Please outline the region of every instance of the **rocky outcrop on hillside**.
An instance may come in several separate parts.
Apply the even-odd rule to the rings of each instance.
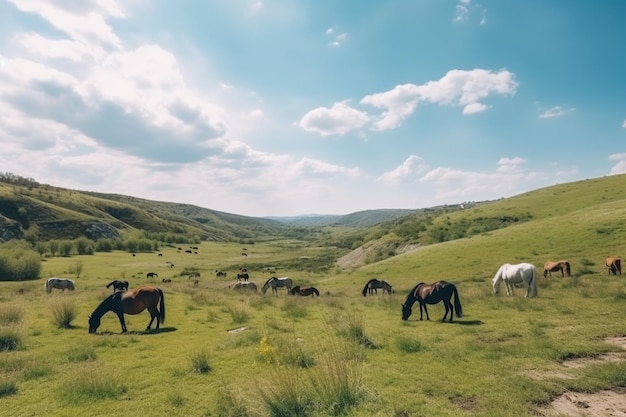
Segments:
[[[22,232],[17,222],[7,219],[4,217],[0,216],[0,242],[5,242],[12,239],[18,239],[22,237]]]
[[[114,227],[108,224],[94,221],[92,222],[84,223],[84,232],[85,236],[92,240],[96,240],[105,238],[110,239],[115,239],[120,237],[119,231]]]
[[[337,260],[337,264],[339,267],[348,269],[353,268],[357,268],[365,265],[383,260],[399,254],[415,250],[421,246],[417,244],[402,244],[377,241],[370,241]]]

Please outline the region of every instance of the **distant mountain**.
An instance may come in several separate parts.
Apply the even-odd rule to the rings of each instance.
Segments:
[[[265,217],[269,219],[292,225],[311,227],[329,226],[334,225],[359,228],[364,227],[370,227],[377,224],[420,212],[419,209],[412,210],[410,209],[375,209],[356,212],[345,215],[315,215],[317,214],[287,217]]]

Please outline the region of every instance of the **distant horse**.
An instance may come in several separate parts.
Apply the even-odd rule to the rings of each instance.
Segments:
[[[75,290],[75,286],[74,281],[70,279],[62,278],[51,277],[46,280],[45,285],[46,292],[50,294],[53,288],[59,289],[63,291],[67,289],[71,291]]]
[[[129,285],[128,281],[125,281],[115,280],[106,285],[107,288],[113,286],[113,291],[124,291],[128,290]]]
[[[519,283],[523,283],[526,290],[525,297],[537,297],[537,274],[535,268],[532,264],[526,263],[514,264],[514,265],[506,263],[499,268],[492,281],[493,291],[496,295],[499,291],[500,283],[504,281],[508,297],[513,294],[513,284]]]
[[[256,292],[258,291],[257,285],[253,282],[237,282],[232,285],[228,287],[231,288],[235,290],[248,290]]]
[[[318,290],[314,287],[304,287],[306,288],[301,288],[298,293],[301,296],[319,296],[320,294]]]
[[[375,278],[371,278],[366,284],[362,292],[363,296],[370,295],[377,294],[377,289],[383,289],[383,294],[386,292],[390,294],[392,293],[392,287],[387,281]]]
[[[426,312],[427,320],[429,320],[429,315],[427,309],[427,304],[436,304],[443,301],[445,308],[445,313],[441,322],[445,322],[446,317],[450,311],[449,323],[453,321],[454,310],[458,317],[462,317],[462,307],[456,286],[454,284],[444,281],[439,281],[432,284],[419,283],[410,291],[402,307],[402,320],[407,320],[411,314],[413,304],[417,301],[420,305],[420,320],[423,320],[423,315],[422,308]],[[454,304],[450,301],[454,296]]]
[[[571,270],[570,263],[565,260],[558,261],[547,261],[544,265],[544,279],[549,275],[551,278],[551,272],[555,272],[559,271],[562,273],[562,277],[571,276]]]
[[[619,257],[607,257],[605,263],[609,275],[613,274],[614,275],[618,275],[618,271],[620,276],[621,274],[621,258]]]
[[[292,289],[293,285],[292,279],[288,277],[283,277],[279,278],[275,277],[270,277],[265,283],[262,288],[262,293],[266,293],[267,289],[272,288],[273,293],[278,293],[278,288],[283,287],[287,288],[288,293]]]
[[[146,274],[146,277],[149,278],[158,278],[158,274],[154,272],[150,272]]]
[[[167,278],[163,278],[162,281],[164,283],[171,283],[172,281],[171,279]]]
[[[216,276],[217,278],[221,277],[225,277],[227,276],[227,272],[221,271],[216,270]]]
[[[157,320],[156,329],[165,321],[165,308],[164,295],[161,289],[150,286],[145,286],[133,290],[121,292],[115,292],[100,303],[89,317],[89,333],[95,333],[101,322],[101,318],[107,311],[113,311],[118,317],[122,328],[122,332],[126,332],[127,328],[125,323],[124,314],[130,314],[132,315],[140,313],[146,309],[149,311],[151,318],[146,330],[150,329],[152,324],[155,319]]]
[[[237,279],[240,281],[246,281],[246,283],[249,279],[249,274],[246,272],[242,273],[238,273],[237,275]]]

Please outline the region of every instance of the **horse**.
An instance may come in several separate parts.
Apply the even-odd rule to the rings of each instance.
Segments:
[[[249,279],[249,274],[246,272],[242,273],[238,273],[237,276],[237,280],[242,281],[246,281],[246,283]]]
[[[457,317],[462,317],[462,307],[456,286],[450,282],[442,281],[438,281],[431,284],[419,283],[408,294],[404,304],[402,304],[402,320],[407,320],[412,313],[412,306],[417,301],[420,305],[420,320],[423,320],[423,315],[422,308],[426,312],[427,320],[430,320],[427,308],[427,304],[436,304],[443,301],[445,308],[445,313],[442,320],[443,323],[450,311],[449,323],[453,321],[454,311],[456,311]],[[450,301],[454,296],[454,304]]]
[[[298,285],[297,285],[293,287],[288,291],[288,294],[293,295],[299,295],[301,287]]]
[[[158,274],[154,272],[150,272],[146,274],[146,277],[149,278],[158,278]]]
[[[132,290],[114,293],[102,301],[89,317],[89,333],[96,333],[97,329],[100,325],[102,316],[108,311],[112,311],[118,316],[123,333],[127,331],[124,314],[138,314],[148,308],[151,318],[146,330],[150,330],[152,324],[155,319],[157,320],[156,329],[165,321],[165,308],[164,295],[162,290],[156,287],[150,286],[145,286]]]
[[[293,285],[292,279],[288,277],[284,277],[278,278],[274,276],[267,280],[264,284],[262,288],[262,293],[263,291],[264,295],[268,288],[272,288],[273,293],[278,293],[278,287],[285,287],[288,292],[292,289]]]
[[[621,274],[621,258],[619,257],[607,257],[605,263],[609,275],[614,274],[612,275],[617,275],[618,271],[620,276]]]
[[[570,263],[565,260],[558,261],[547,261],[544,265],[544,279],[549,275],[551,278],[551,272],[555,272],[559,271],[562,273],[562,277],[571,276],[571,270]]]
[[[228,287],[235,290],[248,290],[256,292],[258,291],[257,285],[253,282],[237,282],[232,285]]]
[[[70,279],[62,278],[51,277],[46,280],[45,285],[46,292],[50,294],[53,288],[59,289],[63,291],[67,289],[71,291],[75,290],[75,285],[74,281]]]
[[[314,287],[304,287],[306,288],[301,288],[298,293],[299,293],[300,296],[319,296],[320,294],[318,290]]]
[[[221,271],[216,270],[216,276],[217,278],[221,277],[225,277],[227,276],[227,272]]]
[[[167,278],[163,278],[162,281],[162,283],[171,283],[172,281],[171,279]]]
[[[114,292],[119,290],[124,291],[128,290],[129,285],[130,284],[126,281],[115,280],[106,285],[107,288],[113,286],[113,290]]]
[[[372,295],[375,293],[377,294],[377,289],[382,288],[383,290],[383,294],[386,292],[390,294],[392,293],[392,287],[387,281],[375,278],[371,278],[366,284],[362,292],[363,296],[366,296],[367,294]]]
[[[523,283],[526,289],[525,297],[537,297],[537,281],[536,279],[537,273],[534,265],[528,263],[512,264],[507,263],[500,266],[492,281],[493,290],[494,294],[498,294],[501,281],[504,281],[506,289],[507,297],[513,294],[513,284],[519,283]]]

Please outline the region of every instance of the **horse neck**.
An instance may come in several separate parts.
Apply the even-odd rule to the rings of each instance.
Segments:
[[[92,312],[91,317],[95,319],[99,319],[108,311],[112,310],[113,308],[113,298],[118,294],[114,294],[114,295],[108,297],[100,303],[96,309]]]
[[[421,284],[419,284],[413,288],[408,294],[404,304],[408,307],[412,307],[414,303],[418,300],[418,298],[415,294],[417,287]]]

